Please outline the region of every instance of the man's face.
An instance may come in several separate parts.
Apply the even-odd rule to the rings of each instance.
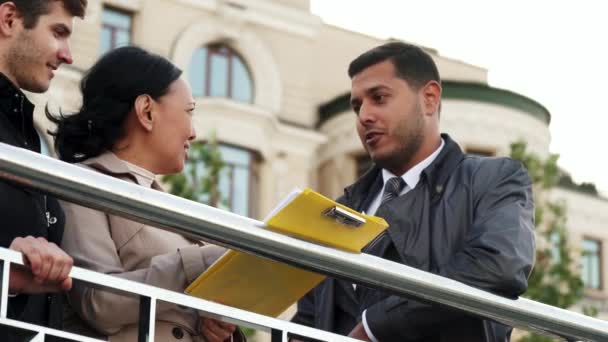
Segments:
[[[396,76],[394,65],[388,60],[383,62],[370,66],[352,78],[351,104],[357,116],[357,130],[363,145],[374,162],[379,166],[399,175],[407,171],[407,167],[422,144],[424,136],[424,114],[420,92],[415,90],[403,79]]]
[[[7,54],[7,66],[10,74],[19,87],[25,90],[37,93],[45,92],[49,87],[50,81],[54,76],[55,70],[63,63],[72,64],[72,58],[68,41],[72,31],[73,23],[73,17],[64,7],[62,1],[51,1],[49,5],[51,10],[48,14],[41,16],[33,29],[25,29],[20,18],[14,25],[19,25],[19,29]]]

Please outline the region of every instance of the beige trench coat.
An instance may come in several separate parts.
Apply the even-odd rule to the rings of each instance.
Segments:
[[[75,265],[103,273],[183,293],[185,288],[220,256],[225,252],[224,248],[213,245],[202,246],[179,235],[123,218],[70,203],[62,202],[66,217],[65,230],[61,247],[74,258]],[[124,296],[75,283],[73,289],[69,292],[64,323],[66,330],[101,337],[107,336],[111,342],[136,341],[139,305],[137,298]],[[202,341],[198,329],[199,319],[196,312],[163,302],[157,302],[156,341]],[[82,166],[131,182],[161,190],[160,185],[152,178],[143,177],[141,172],[112,153],[106,153],[84,162]]]

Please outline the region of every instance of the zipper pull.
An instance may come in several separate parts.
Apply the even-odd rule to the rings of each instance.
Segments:
[[[47,211],[46,214],[47,223],[47,227],[49,227],[57,222],[57,218],[52,216],[51,217],[51,213]]]
[[[45,214],[47,222],[47,228],[50,228],[50,226],[55,224],[57,222],[57,218],[52,216],[51,215],[50,211],[48,210],[47,201],[47,197],[48,196],[44,195],[44,206]]]

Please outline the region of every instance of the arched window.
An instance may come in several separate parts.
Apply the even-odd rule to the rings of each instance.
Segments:
[[[233,50],[222,44],[212,44],[198,49],[194,54],[191,61],[189,69],[189,76],[194,96],[197,97],[227,97],[242,102],[251,103],[253,100],[253,86],[251,77],[248,69],[241,57]]]

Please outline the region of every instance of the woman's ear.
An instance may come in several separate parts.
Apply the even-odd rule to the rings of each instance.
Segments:
[[[154,125],[154,117],[152,109],[153,105],[153,99],[148,95],[143,94],[137,97],[135,101],[134,110],[138,121],[143,128],[147,131],[151,131]]]

